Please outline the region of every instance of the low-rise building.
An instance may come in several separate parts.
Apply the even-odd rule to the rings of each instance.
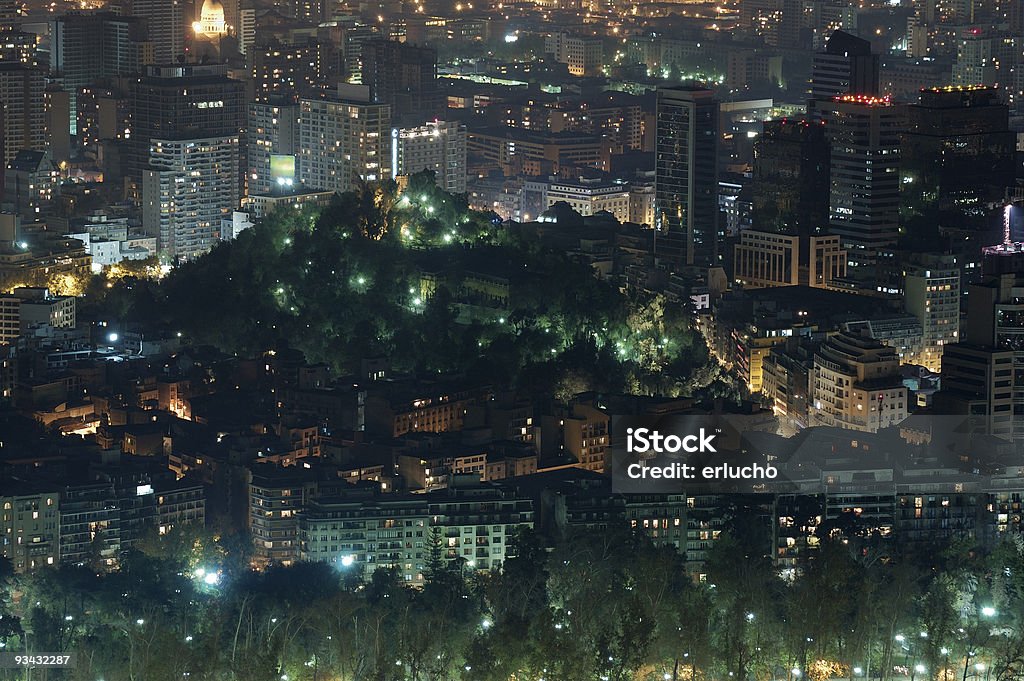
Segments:
[[[466,571],[499,569],[509,554],[511,539],[522,529],[533,528],[533,502],[501,486],[472,484],[426,494],[412,495],[368,493],[364,490],[354,490],[345,496],[312,500],[299,516],[299,557],[303,560],[330,562],[359,578],[367,579],[379,568],[395,568],[407,584],[423,585],[425,571],[432,562]]]
[[[842,332],[828,339],[815,354],[813,372],[811,379],[811,402],[810,413],[812,425],[823,425],[871,432],[900,423],[908,416],[908,392],[899,373],[899,360],[896,350],[868,337]]]

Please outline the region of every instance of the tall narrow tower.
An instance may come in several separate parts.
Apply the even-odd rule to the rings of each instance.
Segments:
[[[719,265],[718,184],[717,152],[718,146],[718,103],[711,90],[688,87],[658,89],[657,98],[656,191],[656,256],[676,267],[685,266],[709,267]]]

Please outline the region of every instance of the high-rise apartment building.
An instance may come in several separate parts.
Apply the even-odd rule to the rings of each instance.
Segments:
[[[657,95],[656,190],[656,257],[674,265],[707,267],[719,264],[718,173],[718,104],[711,90],[695,88],[659,88]]]
[[[847,251],[851,268],[866,268],[892,253],[898,237],[900,189],[899,161],[900,139],[904,123],[903,109],[887,99],[854,95],[847,95],[836,98],[828,108],[826,130],[830,145],[830,199],[829,222],[831,232],[840,237],[843,246]],[[859,271],[855,270],[848,273],[857,279]]]
[[[247,180],[248,195],[262,195],[271,191],[275,183],[273,164],[283,162],[275,159],[283,159],[285,163],[290,163],[293,176],[298,150],[299,118],[299,104],[291,102],[277,103],[255,102],[249,105],[249,113],[247,133]]]
[[[186,12],[186,0],[127,0],[128,15],[145,19],[148,32],[153,42],[155,63],[164,64],[178,63],[179,57],[184,56],[186,28],[189,22]]]
[[[956,55],[952,70],[952,84],[960,86],[983,85],[992,85],[998,83],[1001,75],[1005,75],[1008,69],[1003,69],[1000,75],[1000,60],[1001,36],[993,30],[982,30],[977,27],[964,26],[956,37]]]
[[[810,378],[810,424],[870,432],[896,425],[908,417],[908,390],[902,383],[899,367],[899,357],[895,349],[865,335],[842,332],[828,339],[814,355],[812,374]]]
[[[312,38],[299,42],[285,42],[272,35],[266,39],[259,37],[252,53],[252,76],[256,100],[265,102],[289,99],[296,101],[300,96],[313,97],[323,92],[329,79],[327,46]]]
[[[961,272],[955,256],[917,254],[904,269],[904,302],[907,312],[917,317],[921,324],[923,332],[922,356],[909,360],[936,372],[941,371],[943,350],[945,346],[959,342],[960,318],[960,296]]]
[[[300,104],[299,147],[298,170],[301,183],[313,189],[345,192],[353,188],[359,180],[375,181],[391,177],[391,118],[389,105],[368,102],[365,87],[345,86],[339,88],[338,96],[328,99],[301,99]]]
[[[77,93],[81,88],[95,84],[101,80],[141,73],[145,65],[154,62],[153,42],[149,42],[144,20],[133,17],[124,17],[111,12],[82,12],[66,15],[50,22],[51,55],[50,60],[51,76],[71,94],[69,121],[71,134],[77,134]]]
[[[6,160],[13,156],[7,150],[16,152],[21,149],[32,148],[42,148],[45,143],[45,94],[46,84],[45,73],[40,69],[17,62],[0,62],[0,120],[3,124],[0,128]]]
[[[126,156],[126,172],[133,181],[140,182],[143,174],[150,164],[151,140],[238,138],[242,140],[246,122],[244,83],[228,77],[226,66],[210,65],[155,66],[147,68],[146,75],[132,82],[128,94],[128,106],[131,117],[131,131]],[[242,184],[242,157],[236,153],[237,162],[235,195],[240,195]]]
[[[45,76],[39,69],[18,63],[0,63],[0,172],[7,166],[21,150],[43,150],[46,144]]]
[[[215,245],[218,240],[222,220],[238,207],[240,201],[238,174],[240,148],[237,134],[199,138],[151,139],[149,163],[142,180],[143,229],[148,235],[156,237],[161,258],[168,261],[187,260],[203,254]]]
[[[437,51],[433,48],[415,46],[395,41],[381,40],[371,40],[363,43],[361,83],[369,88],[371,102],[390,105],[392,118],[398,123],[410,122],[414,125],[431,118],[443,117],[446,105],[437,77]]]
[[[392,130],[391,167],[395,178],[412,175],[423,170],[434,171],[437,185],[446,191],[455,194],[466,193],[467,171],[467,135],[466,126],[455,122],[434,121],[412,128],[396,128]]]
[[[254,8],[240,8],[238,15],[239,16],[236,34],[238,40],[239,52],[248,58],[249,55],[255,44],[256,34],[256,13]]]
[[[96,148],[101,140],[125,140],[126,131],[130,133],[128,104],[124,96],[118,91],[101,87],[85,87],[77,92],[77,142],[79,147],[96,153]]]

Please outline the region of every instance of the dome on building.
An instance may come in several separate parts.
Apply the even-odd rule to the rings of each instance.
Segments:
[[[200,19],[196,28],[197,33],[202,33],[208,35],[221,35],[227,32],[224,7],[220,0],[204,0],[200,14]]]

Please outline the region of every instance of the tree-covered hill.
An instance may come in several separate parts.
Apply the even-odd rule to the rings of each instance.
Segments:
[[[158,284],[127,278],[101,292],[106,310],[116,321],[175,327],[191,340],[245,356],[284,343],[342,371],[366,357],[386,356],[397,371],[465,374],[508,385],[528,384],[548,393],[595,389],[675,395],[697,392],[719,381],[718,392],[729,392],[687,310],[658,296],[627,297],[611,283],[597,278],[591,267],[529,235],[501,224],[492,215],[469,210],[464,200],[437,189],[429,172],[414,177],[401,194],[393,184],[373,184],[339,196],[327,210],[281,210],[200,258],[176,268]]]

